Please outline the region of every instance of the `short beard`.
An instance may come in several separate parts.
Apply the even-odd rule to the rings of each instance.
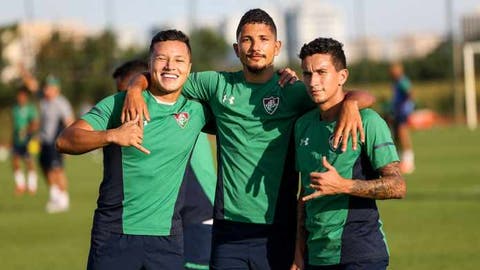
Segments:
[[[263,73],[267,68],[267,66],[260,67],[256,67],[246,66],[247,69],[250,73],[257,74]]]

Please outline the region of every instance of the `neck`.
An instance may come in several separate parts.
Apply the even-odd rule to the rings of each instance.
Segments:
[[[160,101],[168,103],[172,103],[176,102],[181,93],[181,89],[178,90],[173,92],[167,92],[161,89],[155,88],[156,87],[151,87],[150,91],[155,98]]]
[[[258,73],[256,73],[249,71],[247,67],[243,66],[243,71],[246,82],[251,83],[265,83],[269,81],[273,76],[274,74],[274,70],[273,66],[270,66],[263,70]]]
[[[318,108],[320,109],[322,120],[327,121],[331,121],[336,120],[340,112],[345,95],[342,89],[338,93],[327,101],[321,104],[318,104]]]

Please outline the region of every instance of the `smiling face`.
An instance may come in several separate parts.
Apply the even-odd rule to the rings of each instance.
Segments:
[[[237,56],[240,60],[243,66],[250,72],[256,74],[260,73],[273,66],[274,57],[278,55],[281,46],[281,42],[277,40],[274,32],[269,25],[262,23],[247,23],[242,27],[238,37],[238,43],[234,44],[234,49]]]
[[[317,53],[312,55],[307,56],[302,60],[303,80],[314,103],[321,105],[330,106],[329,103],[336,104],[339,98],[343,98],[342,89],[342,85],[345,83],[348,76],[348,71],[344,69],[337,70],[333,62],[330,54],[323,54]]]
[[[164,94],[168,94],[177,92],[181,90],[183,85],[187,79],[191,69],[191,59],[187,45],[184,42],[176,40],[169,40],[165,41],[161,41],[154,44],[150,56],[150,61],[149,65],[151,77],[152,88],[159,91]]]

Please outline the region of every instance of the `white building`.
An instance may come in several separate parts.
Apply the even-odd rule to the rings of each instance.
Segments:
[[[332,5],[324,1],[318,0],[302,0],[290,8],[287,14],[288,47],[289,59],[296,59],[300,49],[304,44],[318,37],[330,37],[341,41],[345,41],[345,25],[343,13]]]

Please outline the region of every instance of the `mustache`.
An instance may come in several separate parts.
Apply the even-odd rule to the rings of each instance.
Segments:
[[[247,54],[247,57],[261,57],[266,58],[266,55],[265,54],[251,53],[252,54]]]

